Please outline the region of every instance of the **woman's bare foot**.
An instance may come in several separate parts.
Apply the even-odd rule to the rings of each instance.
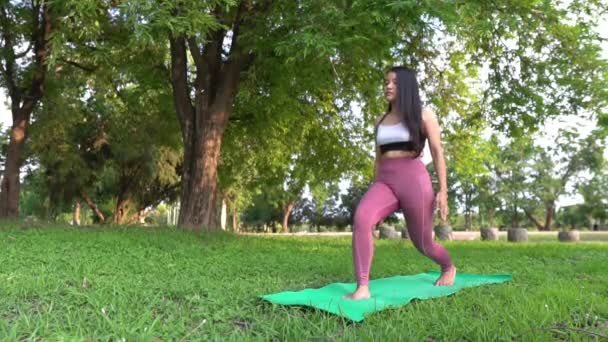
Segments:
[[[369,299],[371,297],[370,293],[369,288],[368,286],[359,286],[356,290],[356,291],[349,295],[343,296],[342,299],[355,300]]]
[[[453,265],[451,268],[443,272],[442,273],[435,283],[436,286],[452,286],[454,283],[455,278],[456,274],[456,269]]]

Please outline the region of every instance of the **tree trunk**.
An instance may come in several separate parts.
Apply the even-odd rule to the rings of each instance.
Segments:
[[[511,228],[515,228],[517,227],[515,215],[516,211],[517,210],[513,209],[511,215]]]
[[[272,225],[273,233],[278,233],[279,231],[279,227],[277,226],[281,223],[278,220],[276,221],[272,221]]]
[[[544,230],[544,226],[535,218],[529,210],[525,209],[524,210],[525,215],[533,222],[533,224],[540,230]]]
[[[85,191],[81,191],[80,194],[82,199],[84,199],[87,204],[93,211],[102,223],[106,222],[105,216],[103,214],[91,199],[83,192]]]
[[[0,30],[3,43],[0,61],[4,64],[1,70],[11,103],[11,109],[13,122],[3,177],[0,186],[0,218],[17,218],[19,214],[20,180],[20,168],[23,162],[23,152],[28,133],[28,128],[31,114],[43,95],[47,69],[47,62],[50,52],[48,41],[53,30],[52,21],[48,4],[42,4],[32,5],[33,24],[32,39],[31,43],[34,47],[34,55],[31,62],[34,66],[31,77],[23,77],[30,83],[29,85],[19,84],[18,69],[22,67],[18,65],[17,56],[14,49],[15,42],[9,16],[6,11],[6,5],[0,6]]]
[[[81,221],[80,218],[81,204],[79,199],[76,199],[75,201],[74,208],[73,221],[73,225],[81,226],[80,225]]]
[[[13,114],[13,123],[10,136],[4,173],[2,180],[0,191],[0,217],[9,218],[17,218],[19,214],[20,180],[20,168],[23,162],[23,154],[31,112],[25,115],[19,112]]]
[[[492,227],[496,226],[495,221],[495,212],[496,212],[495,208],[490,208],[487,212],[487,219],[489,226],[493,226]]]
[[[284,234],[289,232],[288,222],[292,211],[295,205],[295,201],[289,201],[285,207],[283,209],[283,215],[282,224]]]
[[[126,214],[128,213],[128,207],[130,203],[130,199],[126,196],[121,194],[118,198],[117,201],[114,215],[113,220],[115,224],[123,224],[125,221]]]
[[[551,227],[555,211],[554,203],[550,203],[546,205],[546,214],[545,223],[543,229],[544,231],[548,231],[551,230]]]
[[[221,142],[226,122],[229,114],[227,110],[221,110],[215,106],[213,111],[209,106],[208,99],[202,95],[206,92],[201,83],[200,75],[197,75],[195,103],[193,107],[188,83],[187,66],[186,41],[185,37],[177,37],[170,40],[171,51],[173,93],[176,111],[180,120],[184,149],[184,153],[182,173],[182,186],[180,198],[181,205],[179,214],[178,225],[187,229],[196,230],[204,229],[211,230],[217,227],[214,220],[215,206],[215,195],[217,191],[217,171]]]
[[[554,202],[550,202],[545,205],[546,212],[545,215],[545,220],[543,224],[535,218],[529,210],[525,209],[524,210],[525,215],[529,218],[538,229],[540,231],[547,231],[551,230],[552,223],[555,212]]]
[[[171,65],[171,79],[175,109],[179,119],[184,147],[184,154],[182,174],[182,186],[180,198],[181,206],[178,225],[186,229],[199,230],[219,230],[216,202],[217,190],[217,171],[223,134],[231,112],[241,79],[241,74],[249,68],[253,59],[249,51],[240,47],[238,33],[250,24],[255,25],[254,19],[268,9],[272,2],[254,4],[241,0],[236,11],[226,24],[231,26],[231,37],[223,27],[207,33],[204,48],[200,47],[196,37],[180,35],[170,37]],[[196,68],[189,68],[187,51],[189,51]],[[229,51],[224,51],[225,41],[231,38]],[[213,12],[219,14],[225,14],[219,5]],[[189,70],[196,73],[193,83]]]
[[[471,199],[472,195],[470,192],[466,192],[465,195],[465,230],[468,231],[471,229]]]
[[[519,219],[518,210],[518,206],[514,206],[513,208],[511,224],[513,226],[510,228],[519,228]]]
[[[236,209],[233,209],[232,216],[232,229],[235,233],[239,232],[238,214]]]
[[[189,165],[184,165],[182,176],[182,187],[180,201],[181,205],[179,214],[178,225],[187,229],[196,230],[204,229],[212,231],[219,228],[216,216],[217,168],[219,157],[222,132],[216,129],[209,129],[214,132],[203,137],[203,141],[199,143],[197,138],[193,137],[191,147],[186,149],[184,160],[184,164],[190,159]]]

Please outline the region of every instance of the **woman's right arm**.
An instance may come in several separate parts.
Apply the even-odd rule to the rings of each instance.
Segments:
[[[375,163],[374,164],[374,181],[376,181],[378,176],[378,172],[380,161],[380,152],[378,147],[376,143]]]
[[[379,147],[377,143],[377,138],[378,137],[374,136],[375,155],[374,170],[374,177],[373,181],[377,181],[379,166],[380,162],[381,154]],[[376,118],[375,125],[375,132],[377,131],[377,127],[382,119],[384,115],[381,115]]]

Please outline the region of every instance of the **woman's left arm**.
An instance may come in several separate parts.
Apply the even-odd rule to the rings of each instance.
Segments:
[[[435,169],[437,173],[439,184],[439,191],[437,195],[437,206],[439,209],[441,218],[444,222],[447,218],[448,211],[447,194],[447,173],[442,144],[441,143],[441,132],[435,113],[429,108],[424,108],[422,112],[422,118],[424,129],[426,133]]]

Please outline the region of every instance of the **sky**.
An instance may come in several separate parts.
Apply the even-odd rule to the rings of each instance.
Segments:
[[[3,127],[9,127],[12,123],[12,116],[7,106],[8,100],[6,96],[5,89],[0,88],[0,124]],[[565,127],[571,125],[575,122],[580,126],[580,120],[574,119],[573,121],[563,117],[547,121],[545,127],[540,131],[551,132],[557,132],[559,128]],[[558,201],[558,207],[582,202],[582,197],[574,195],[576,196],[562,196]],[[608,14],[601,19],[597,28],[596,29],[603,38],[608,39]],[[591,121],[583,122],[581,129],[582,132],[590,132],[595,126],[595,122]],[[549,145],[554,141],[555,135],[548,134],[541,143],[541,145]],[[427,147],[424,152],[423,161],[428,164],[432,161]],[[602,51],[602,55],[604,59],[608,59],[608,43],[604,43]]]

